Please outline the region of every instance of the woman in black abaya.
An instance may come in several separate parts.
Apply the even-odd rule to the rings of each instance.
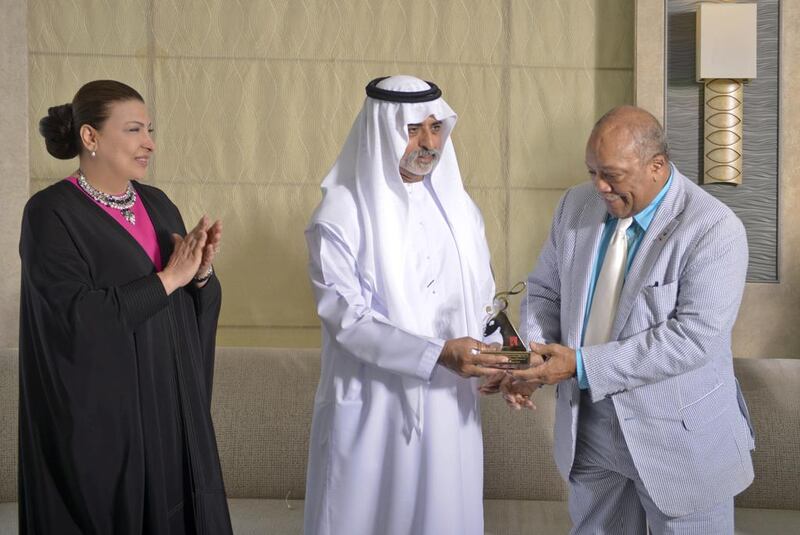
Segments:
[[[101,79],[82,86],[70,104],[53,107],[39,124],[49,153],[60,159],[80,158],[76,173],[36,193],[25,206],[21,235],[22,280],[20,334],[19,516],[21,534],[227,534],[231,528],[210,412],[215,335],[222,294],[211,265],[223,234],[220,221],[211,224],[205,216],[188,234],[177,209],[162,191],[141,183],[155,148],[148,112],[141,95],[125,84]]]

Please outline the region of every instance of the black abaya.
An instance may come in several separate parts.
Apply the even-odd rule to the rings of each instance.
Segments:
[[[231,528],[210,412],[215,336],[221,300],[220,284],[215,276],[200,290],[191,284],[167,296],[148,254],[122,226],[71,183],[63,180],[34,195],[25,206],[21,235],[22,280],[20,329],[19,508],[21,534],[228,534]],[[149,186],[133,183],[156,231],[163,260],[172,253],[171,233],[186,234],[178,210],[162,191]]]

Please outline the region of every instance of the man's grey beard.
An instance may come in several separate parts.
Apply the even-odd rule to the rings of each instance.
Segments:
[[[412,174],[422,176],[431,173],[439,161],[441,155],[441,151],[434,149],[417,149],[402,158],[399,164],[400,167]],[[417,161],[417,158],[421,156],[427,156],[429,155],[433,157],[429,164],[422,164]]]

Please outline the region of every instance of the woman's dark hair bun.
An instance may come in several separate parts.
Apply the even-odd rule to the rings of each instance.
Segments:
[[[71,159],[78,155],[80,151],[78,140],[78,134],[74,128],[74,124],[72,104],[68,103],[61,105],[52,107],[48,109],[48,115],[42,118],[39,123],[39,132],[44,137],[48,153],[57,158],[62,159]]]
[[[80,132],[84,124],[100,131],[110,114],[112,103],[133,100],[144,101],[140,94],[130,86],[114,80],[94,80],[83,85],[75,95],[71,103],[49,108],[48,115],[39,121],[39,132],[45,139],[47,150],[52,156],[61,159],[71,159],[80,154],[83,147]]]

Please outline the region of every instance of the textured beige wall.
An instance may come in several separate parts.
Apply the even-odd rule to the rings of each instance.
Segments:
[[[779,195],[779,284],[753,283],[747,285],[734,332],[733,348],[735,356],[756,358],[775,357],[800,358],[800,256],[796,253],[800,246],[800,168],[793,164],[793,158],[800,150],[800,111],[792,103],[792,96],[800,94],[800,30],[800,0],[781,0],[780,57],[780,142]],[[636,25],[637,39],[635,88],[638,103],[663,117],[664,89],[664,0],[636,0]],[[655,35],[662,44],[655,48],[652,42],[643,36]]]
[[[635,5],[634,96],[637,105],[646,109],[662,122],[664,118],[665,88],[665,40],[666,22],[665,18],[666,4],[665,0],[636,0]]]
[[[779,284],[748,284],[734,334],[734,351],[736,356],[753,357],[781,357],[800,358],[800,268],[800,170],[793,159],[800,149],[800,110],[793,102],[800,93],[800,6],[800,0],[781,0],[780,55],[780,91],[779,178],[780,182],[779,197]]]
[[[0,0],[0,74],[0,145],[2,152],[0,159],[0,256],[0,339],[0,347],[16,347],[18,343],[18,328],[20,265],[18,251],[18,243],[22,210],[29,193],[28,174],[28,89],[27,24],[27,8],[25,0]]]
[[[217,266],[225,290],[219,342],[230,345],[312,346],[319,344],[319,327],[307,278],[303,228],[320,197],[319,183],[336,157],[364,97],[364,86],[372,77],[394,73],[411,73],[436,82],[461,118],[453,136],[467,188],[483,211],[500,287],[526,276],[546,235],[554,206],[565,188],[585,179],[583,157],[584,141],[595,119],[612,105],[633,101],[633,40],[634,0],[531,0],[362,2],[357,0],[160,2],[124,0],[112,3],[81,0],[55,5],[47,0],[30,0],[30,126],[53,104],[67,102],[82,82],[101,77],[118,78],[141,90],[154,116],[158,151],[148,180],[167,191],[189,223],[205,212],[225,220],[224,245]],[[48,158],[38,134],[31,130],[31,190],[39,189],[69,173],[76,164]]]

